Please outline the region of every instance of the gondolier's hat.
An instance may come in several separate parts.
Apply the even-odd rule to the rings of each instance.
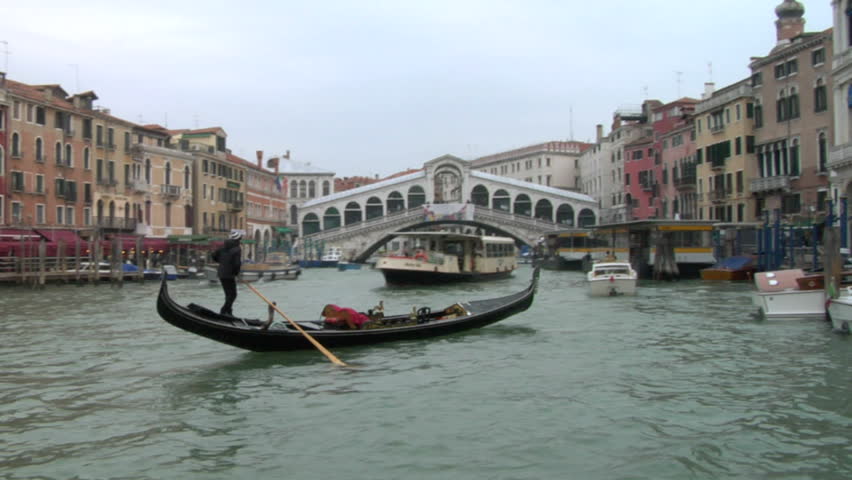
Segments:
[[[243,235],[241,231],[237,230],[232,230],[229,236],[229,239],[234,240],[239,240],[241,239]]]

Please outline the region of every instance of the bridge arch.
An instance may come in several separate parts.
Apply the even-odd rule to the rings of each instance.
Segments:
[[[596,217],[594,212],[591,209],[585,208],[580,211],[577,222],[578,226],[582,228],[594,226],[596,222]]]
[[[441,220],[439,221],[430,221],[420,222],[400,229],[396,232],[408,232],[416,231],[422,228],[428,228],[445,225],[465,225],[484,230],[488,234],[513,238],[517,246],[530,245],[527,241],[513,233],[496,226],[470,220]],[[365,263],[370,256],[397,236],[394,232],[386,235],[373,244],[368,247],[354,259],[354,263]]]
[[[383,216],[383,205],[382,200],[375,196],[372,196],[367,200],[366,205],[366,220]]]
[[[511,210],[511,198],[506,190],[502,189],[498,189],[494,194],[492,198],[492,209],[497,210],[508,212]]]
[[[325,212],[323,216],[323,230],[328,230],[332,229],[339,228],[341,224],[341,216],[337,208],[333,207],[329,207]]]
[[[309,235],[320,231],[320,223],[319,219],[315,213],[309,213],[304,216],[302,223],[302,230],[304,235]]]
[[[515,197],[513,208],[513,213],[517,215],[532,216],[532,205],[529,195],[521,193]]]
[[[489,192],[487,188],[481,184],[477,184],[471,191],[471,204],[487,207],[489,206]]]
[[[569,226],[573,226],[575,222],[575,217],[574,210],[572,206],[568,204],[561,204],[557,209],[555,222],[558,224],[564,224]]]
[[[344,224],[349,225],[357,223],[363,221],[363,213],[360,204],[354,201],[351,201],[346,204],[344,211]]]
[[[405,201],[401,193],[397,191],[393,191],[388,194],[386,205],[387,203],[387,212],[388,214],[405,209]]]

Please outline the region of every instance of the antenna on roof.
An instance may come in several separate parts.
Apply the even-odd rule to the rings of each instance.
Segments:
[[[2,53],[4,53],[5,57],[4,64],[4,72],[8,74],[8,57],[11,52],[8,49],[8,41],[2,40],[0,40],[0,44],[4,44],[4,49]]]
[[[75,73],[75,93],[80,93],[79,78],[79,65],[77,64],[68,64],[68,66],[74,69]]]
[[[675,71],[676,76],[677,90],[677,99],[681,99],[681,80],[683,73],[682,71]]]
[[[569,106],[569,140],[573,141],[574,139],[573,122],[573,106]]]

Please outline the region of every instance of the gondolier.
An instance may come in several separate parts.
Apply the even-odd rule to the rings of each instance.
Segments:
[[[220,310],[220,314],[233,316],[232,306],[237,296],[236,280],[240,273],[241,265],[241,253],[240,242],[243,235],[241,230],[232,230],[223,247],[213,253],[212,259],[218,263],[217,274],[225,295],[225,301]]]

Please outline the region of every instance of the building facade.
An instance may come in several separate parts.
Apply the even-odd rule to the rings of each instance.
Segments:
[[[10,110],[6,129],[7,141],[4,160],[9,187],[4,201],[8,204],[4,220],[6,225],[35,228],[77,228],[91,225],[92,188],[93,174],[91,167],[92,131],[85,128],[93,119],[91,102],[96,96],[91,92],[70,97],[59,85],[29,85],[5,79],[6,97]]]
[[[750,64],[755,102],[754,112],[755,150],[758,172],[757,177],[750,182],[750,191],[756,197],[755,213],[760,212],[762,217],[777,211],[789,222],[803,222],[813,218],[814,214],[823,210],[828,196],[828,168],[829,146],[833,143],[832,109],[827,92],[832,90],[831,59],[833,54],[831,30],[813,33],[804,32],[804,6],[793,0],[786,0],[776,8],[777,44],[767,56],[752,59]]]
[[[761,212],[757,211],[755,198],[749,188],[752,180],[757,178],[758,170],[755,158],[755,128],[754,99],[750,79],[746,79],[716,91],[708,91],[704,98],[696,107],[695,129],[696,133],[698,191],[700,196],[698,207],[699,219],[717,220],[721,222],[751,222],[760,218]]]
[[[278,157],[268,158],[266,166],[272,169],[271,171],[264,167],[263,152],[258,150],[255,164],[234,155],[228,155],[228,159],[231,163],[242,165],[246,170],[246,206],[245,211],[248,239],[246,256],[260,262],[265,261],[267,253],[272,249],[286,249],[289,245],[287,238],[291,231],[287,224],[288,211],[287,206],[287,186],[279,176],[278,170],[280,161]]]
[[[552,141],[483,157],[473,160],[472,166],[475,170],[551,187],[574,191],[581,190],[579,171],[579,157],[592,145],[584,142],[568,141]]]
[[[8,103],[7,98],[5,73],[0,72],[0,226],[5,225],[6,213],[6,207],[7,185],[5,169],[6,167],[6,151],[8,144],[7,130],[8,120]]]
[[[330,195],[335,193],[334,173],[317,167],[308,162],[304,163],[281,157],[279,167],[282,178],[288,185],[289,223],[293,225],[298,225],[299,214],[298,210],[301,205],[313,199]]]
[[[852,193],[852,47],[852,3],[848,0],[833,0],[832,4],[833,12],[833,33],[832,100],[834,115],[834,140],[828,164],[832,190],[831,198],[836,202],[842,198],[848,199]]]

